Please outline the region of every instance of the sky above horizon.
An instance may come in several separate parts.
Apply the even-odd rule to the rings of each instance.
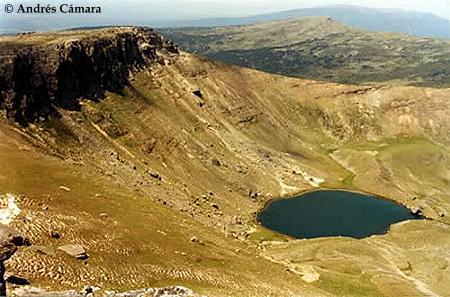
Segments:
[[[48,30],[55,26],[62,27],[75,27],[101,25],[122,25],[127,24],[134,25],[165,26],[165,22],[191,20],[208,18],[237,17],[255,15],[299,8],[346,4],[378,8],[393,8],[432,13],[446,19],[450,19],[450,0],[316,0],[195,0],[74,0],[70,2],[66,0],[54,0],[46,2],[39,0],[7,0],[6,3],[13,4],[16,8],[20,3],[35,4],[39,3],[56,5],[63,3],[70,3],[83,6],[100,5],[102,9],[102,15],[48,15],[36,14],[22,15],[14,13],[6,14],[2,3],[0,7],[0,32],[19,31],[32,28],[36,30]],[[34,25],[27,25],[33,23]]]
[[[127,3],[134,3],[141,7],[150,7],[157,4],[153,9],[160,12],[160,17],[168,13],[178,15],[189,18],[218,17],[245,16],[272,12],[300,8],[333,5],[353,5],[377,8],[391,8],[402,9],[432,13],[445,18],[449,19],[450,15],[450,0],[346,0],[255,0],[132,0]],[[110,0],[109,2],[124,3],[119,0]]]

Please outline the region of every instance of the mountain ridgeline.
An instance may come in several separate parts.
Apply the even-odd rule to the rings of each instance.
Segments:
[[[185,50],[225,62],[273,73],[296,77],[344,83],[366,84],[371,83],[387,83],[405,85],[444,87],[450,86],[450,41],[443,39],[435,39],[416,37],[393,33],[378,33],[361,31],[345,25],[327,17],[305,17],[250,25],[225,27],[160,29],[161,33],[178,44]]]
[[[179,21],[165,26],[190,27],[202,27],[225,26],[247,25],[256,23],[287,19],[306,17],[330,17],[340,22],[360,29],[377,32],[394,32],[423,37],[429,37],[450,38],[450,21],[433,14],[400,9],[381,9],[349,5],[334,5],[330,6],[324,6],[289,10],[278,12],[252,16],[231,18],[216,18],[187,21]]]

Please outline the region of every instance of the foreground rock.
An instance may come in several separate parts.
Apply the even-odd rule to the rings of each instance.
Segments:
[[[18,249],[20,246],[29,245],[29,241],[24,237],[11,228],[5,225],[0,224],[0,296],[6,296],[6,283],[4,279],[5,271],[4,261],[10,259]]]
[[[17,289],[12,292],[12,296],[17,297],[27,297],[31,296],[38,297],[83,297],[92,296],[115,297],[185,297],[200,297],[203,295],[196,294],[191,290],[187,288],[179,286],[171,286],[173,287],[157,288],[150,288],[131,291],[119,293],[108,291],[101,293],[95,293],[94,290],[88,287],[79,292],[73,290],[69,291],[53,292],[48,292],[35,288],[23,288]]]

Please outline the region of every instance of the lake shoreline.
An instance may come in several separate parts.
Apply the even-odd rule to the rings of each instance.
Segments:
[[[253,219],[254,223],[263,228],[294,240],[305,239],[313,239],[329,237],[347,237],[357,239],[361,239],[369,237],[373,235],[384,235],[389,233],[391,225],[404,221],[428,219],[421,214],[414,213],[410,207],[393,199],[376,194],[359,190],[350,190],[338,188],[319,188],[317,189],[308,189],[300,192],[294,195],[271,199],[265,202],[263,206],[254,214]],[[337,196],[331,198],[334,200],[336,210],[331,210],[334,212],[345,213],[345,211],[351,211],[352,208],[361,207],[368,207],[368,204],[373,204],[374,210],[380,212],[384,207],[386,211],[395,209],[397,212],[395,217],[386,217],[387,213],[383,216],[383,213],[380,213],[380,220],[376,217],[367,228],[375,228],[375,224],[377,229],[373,234],[367,230],[362,233],[363,234],[367,231],[367,235],[348,235],[347,233],[351,233],[350,229],[346,230],[344,235],[338,235],[305,237],[301,237],[290,234],[284,233],[279,230],[272,229],[262,222],[262,216],[270,212],[269,207],[276,202],[280,203],[291,201],[291,204],[300,203],[291,200],[296,199],[301,201],[301,196],[312,194],[319,195],[328,192],[330,192]],[[359,204],[352,203],[348,206],[339,206],[338,200],[344,197],[343,194],[358,195],[367,198],[367,200],[356,200]],[[308,203],[324,203],[319,201],[325,197],[307,197],[302,199],[310,199]],[[316,209],[312,213],[317,213],[323,216],[324,210],[326,213],[327,208],[317,210],[318,205],[314,206],[312,204],[308,206]],[[344,220],[340,219],[340,225],[334,225],[334,228],[342,225],[346,217],[348,222],[353,216],[343,215]],[[285,213],[278,216],[280,220],[279,223],[286,219]],[[381,218],[394,220],[383,225]],[[313,232],[321,233],[323,231],[320,228]],[[287,207],[285,211],[292,211],[291,207]],[[308,226],[311,222],[304,222],[304,226]],[[383,226],[384,231],[379,231],[380,226]],[[294,220],[301,220],[299,216]],[[344,207],[343,210],[338,210],[340,207]],[[308,207],[307,203],[302,207]],[[360,214],[355,208],[356,214]],[[308,201],[302,200],[304,204]],[[289,225],[288,229],[293,228]],[[362,199],[354,197],[353,199]],[[315,202],[311,202],[313,198]],[[393,205],[386,204],[388,202]],[[395,205],[394,209],[391,207]],[[274,219],[272,218],[272,224]],[[392,216],[391,212],[389,215]]]

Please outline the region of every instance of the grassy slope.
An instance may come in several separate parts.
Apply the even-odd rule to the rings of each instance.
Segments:
[[[309,17],[297,19],[283,20],[244,26],[205,28],[161,29],[162,33],[186,50],[204,55],[224,62],[290,76],[346,83],[375,83],[388,81],[393,84],[448,87],[450,83],[448,54],[450,47],[450,43],[445,40],[421,38],[391,33],[375,33],[360,31],[344,25],[325,17]]]
[[[424,282],[426,288],[440,293],[445,292],[448,275],[441,265],[425,265],[429,259],[441,258],[449,262],[450,256],[439,252],[450,248],[450,238],[446,230],[449,216],[438,218],[438,212],[450,210],[449,183],[449,91],[408,87],[373,88],[323,83],[276,76],[204,60],[188,54],[183,54],[164,66],[154,66],[133,76],[130,86],[121,94],[110,94],[100,103],[85,101],[81,112],[61,111],[63,118],[22,129],[27,138],[5,123],[0,124],[1,137],[6,140],[0,147],[0,186],[2,193],[11,192],[19,196],[18,203],[27,219],[13,223],[37,244],[49,247],[55,256],[36,253],[33,249],[22,250],[7,266],[16,273],[51,288],[83,286],[86,282],[106,288],[127,288],[178,283],[214,296],[230,295],[251,296],[321,295],[356,296],[397,296],[391,290],[390,280],[395,279],[397,289],[419,295],[423,289],[414,282]],[[254,224],[253,214],[269,199],[311,189],[310,177],[325,178],[324,186],[364,190],[389,197],[411,206],[422,205],[426,214],[438,220],[410,223],[394,228],[392,234],[362,241],[338,239],[286,242],[286,238],[272,233]],[[83,243],[92,257],[86,264],[69,259],[54,250],[58,245],[72,242]],[[301,280],[301,265],[312,266],[321,276],[320,281],[309,284]],[[408,260],[414,268],[406,275],[397,268]],[[63,234],[60,241],[51,239],[48,234],[53,227]],[[162,177],[162,182],[152,178],[146,171],[157,171]],[[247,196],[250,189],[261,194],[256,201]],[[198,237],[205,245],[189,242],[192,236]],[[202,92],[203,100],[191,93],[198,89]],[[215,166],[212,159],[219,159],[221,166]],[[61,189],[61,185],[70,187],[70,193]],[[102,219],[99,213],[107,213],[107,220]],[[233,224],[241,216],[243,224]]]
[[[15,224],[19,230],[31,237],[34,245],[31,249],[22,250],[6,265],[14,274],[29,279],[34,285],[45,286],[55,289],[81,288],[86,284],[95,284],[99,287],[118,290],[127,290],[144,287],[184,284],[199,292],[219,296],[241,294],[245,295],[274,294],[274,288],[285,287],[290,294],[298,294],[304,290],[304,286],[296,287],[288,284],[296,279],[285,272],[283,267],[261,259],[255,251],[238,241],[225,238],[220,228],[210,228],[158,201],[133,190],[132,185],[112,179],[91,171],[90,167],[76,165],[30,152],[30,147],[18,146],[16,142],[23,143],[2,123],[2,137],[10,139],[0,147],[0,167],[7,170],[2,170],[0,185],[3,193],[14,193],[22,212]],[[78,243],[87,248],[90,258],[87,262],[71,259],[55,249],[60,245]],[[50,239],[50,230],[57,230],[63,237],[59,240]],[[190,243],[192,236],[199,238],[203,244]],[[45,254],[36,251],[43,248],[49,252]],[[275,286],[270,283],[280,275],[284,276],[275,281]],[[71,191],[62,190],[60,186],[68,187]],[[158,193],[158,189],[152,189],[154,196]],[[159,193],[169,201],[171,197]],[[106,214],[108,218],[102,218],[99,214]],[[260,288],[266,283],[266,288]]]

